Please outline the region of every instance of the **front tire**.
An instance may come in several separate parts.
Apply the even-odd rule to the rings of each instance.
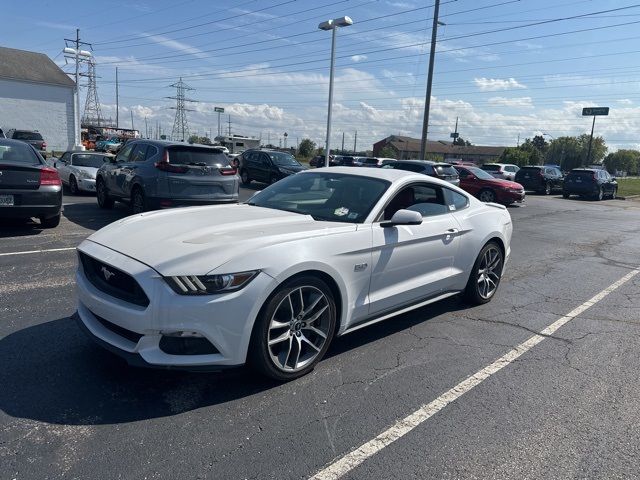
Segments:
[[[96,194],[97,198],[98,206],[103,209],[112,209],[115,203],[113,199],[109,195],[108,190],[104,182],[101,178],[98,178],[96,185]]]
[[[69,190],[71,195],[78,195],[79,191],[77,183],[77,181],[73,175],[72,175],[69,180]]]
[[[135,186],[131,194],[131,207],[133,214],[139,214],[145,212],[147,208],[147,204],[145,196],[143,191],[141,187]]]
[[[570,198],[570,194],[566,192],[562,192],[564,193],[562,195],[564,199],[568,199]]]
[[[243,184],[244,185],[246,186],[250,185],[251,181],[251,180],[248,173],[246,169],[242,169],[240,173],[241,180]]]
[[[278,381],[289,381],[300,377],[310,372],[323,357],[328,349],[336,327],[336,307],[332,292],[325,282],[314,276],[302,276],[286,282],[277,290],[264,305],[253,329],[248,354],[248,363],[260,373]]]
[[[479,305],[487,303],[492,299],[499,285],[501,279],[504,262],[504,255],[501,248],[496,242],[491,241],[484,246],[480,252],[475,262],[465,289],[463,296],[468,303],[475,305]]]

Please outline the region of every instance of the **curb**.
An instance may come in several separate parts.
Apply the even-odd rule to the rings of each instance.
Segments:
[[[617,196],[617,199],[624,200],[629,200],[633,199],[638,198],[640,197],[640,195],[629,195],[627,196]]]

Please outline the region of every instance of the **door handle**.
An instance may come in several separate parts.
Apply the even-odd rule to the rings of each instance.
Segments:
[[[446,231],[446,234],[454,234],[459,232],[459,230],[455,228],[451,228]]]
[[[449,240],[459,232],[459,230],[455,228],[451,228],[447,230],[444,235],[445,235],[445,240]]]

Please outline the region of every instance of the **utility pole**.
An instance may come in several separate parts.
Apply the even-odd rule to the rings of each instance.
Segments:
[[[589,141],[586,162],[587,167],[590,163],[590,158],[591,154],[593,137],[595,124],[596,116],[594,114],[593,119],[592,128]]]
[[[519,141],[520,135],[518,132],[517,141],[517,147],[519,147]]]
[[[426,90],[424,114],[421,143],[420,159],[426,160],[427,151],[426,150],[427,146],[428,128],[431,96],[433,75],[437,34],[440,0],[435,0],[432,31],[432,36],[430,50],[427,85]]]
[[[354,154],[356,153],[357,149],[357,130],[355,131],[354,142],[354,146],[353,150]]]
[[[176,140],[177,137],[183,142],[189,138],[189,129],[186,114],[187,111],[193,111],[185,107],[185,102],[195,102],[197,101],[185,98],[185,90],[195,90],[182,81],[182,77],[178,82],[169,86],[176,88],[176,97],[166,97],[168,98],[176,100],[176,107],[171,108],[176,110],[176,114],[172,131],[172,140]]]
[[[344,154],[344,147],[345,137],[345,133],[343,130],[342,135],[342,142],[341,153]]]
[[[74,150],[85,150],[81,142],[81,126],[80,117],[79,94],[79,69],[81,61],[87,61],[92,55],[90,51],[80,50],[80,45],[88,45],[91,49],[91,44],[86,42],[81,42],[80,39],[79,29],[76,29],[76,39],[64,39],[66,46],[63,51],[66,59],[70,59],[75,61],[75,86],[74,109]],[[73,45],[74,48],[69,47]]]
[[[119,93],[118,86],[119,88],[118,77],[118,67],[116,67],[115,77],[116,93],[116,128],[119,128]]]
[[[147,116],[144,117],[145,123],[145,138],[148,139],[149,137],[148,125],[147,120]]]
[[[130,109],[131,119],[131,129],[134,130],[134,126],[133,111],[134,110]]]
[[[231,118],[229,113],[228,118],[228,136],[231,137]]]

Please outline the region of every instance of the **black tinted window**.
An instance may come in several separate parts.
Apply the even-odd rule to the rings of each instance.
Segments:
[[[449,210],[453,211],[460,210],[468,206],[468,198],[464,195],[458,192],[454,191],[450,189],[445,189],[445,195]]]
[[[140,143],[135,145],[132,151],[129,161],[134,162],[142,162],[145,160],[146,156],[146,152],[147,148],[146,144],[145,144]]]
[[[480,168],[486,171],[500,171],[501,167],[500,165],[492,165],[488,164],[486,165],[482,165]]]
[[[13,143],[9,145],[0,143],[0,161],[9,162],[15,162],[29,164],[37,164],[41,163],[40,158],[30,145],[21,143]]]
[[[13,135],[13,138],[19,140],[43,140],[43,138],[41,134],[37,132],[19,131],[15,131]]]
[[[229,161],[225,154],[219,150],[214,149],[186,146],[173,146],[167,148],[169,155],[169,162],[172,164],[192,165],[215,166],[229,166]]]
[[[146,157],[144,158],[148,159],[154,156],[158,153],[158,149],[154,146],[152,145],[147,146]]]
[[[392,169],[396,169],[414,172],[420,173],[424,171],[424,166],[419,164],[408,163],[394,162],[383,166],[383,168]]]
[[[104,155],[86,154],[73,154],[72,159],[72,165],[79,167],[85,167],[100,168],[104,162]]]

